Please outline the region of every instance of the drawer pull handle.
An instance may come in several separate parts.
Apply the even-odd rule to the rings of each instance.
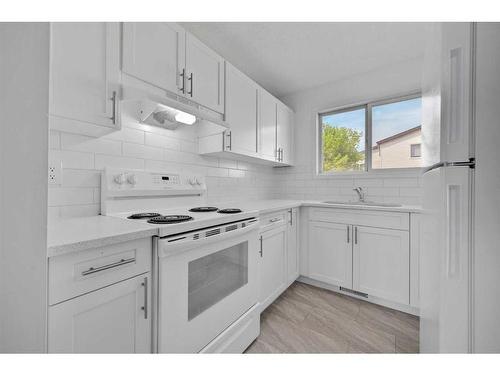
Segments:
[[[87,270],[82,272],[82,276],[86,276],[95,273],[99,272],[116,267],[124,265],[135,262],[137,258],[130,258],[126,259],[122,259],[119,261],[106,265],[98,267],[91,267]]]
[[[272,218],[274,219],[270,219],[269,222],[272,223],[282,220],[279,218]]]

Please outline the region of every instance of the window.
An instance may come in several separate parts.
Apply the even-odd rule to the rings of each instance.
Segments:
[[[411,144],[410,147],[410,157],[414,158],[421,157],[421,145],[420,143],[418,144]]]
[[[374,102],[359,106],[319,114],[320,138],[319,159],[320,173],[326,173],[350,171],[367,171],[377,169],[410,168],[421,166],[421,97],[414,95],[407,97]]]

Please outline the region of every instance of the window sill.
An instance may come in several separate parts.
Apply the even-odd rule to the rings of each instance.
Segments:
[[[376,169],[368,171],[354,171],[338,172],[316,173],[315,178],[324,179],[347,178],[361,178],[390,177],[416,177],[420,176],[422,172],[422,168],[389,168],[387,169]]]

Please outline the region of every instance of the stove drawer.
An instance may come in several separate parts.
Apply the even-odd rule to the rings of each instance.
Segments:
[[[151,270],[152,238],[142,238],[135,240],[54,257],[49,259],[49,305],[53,305],[63,301],[115,283],[146,272]]]

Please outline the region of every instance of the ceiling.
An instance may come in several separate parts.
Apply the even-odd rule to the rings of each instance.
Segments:
[[[427,24],[423,23],[225,23],[207,22],[205,23],[181,23],[185,28],[273,94],[279,97],[312,88],[357,74],[364,73],[404,61],[423,57],[425,38],[424,32]]]

